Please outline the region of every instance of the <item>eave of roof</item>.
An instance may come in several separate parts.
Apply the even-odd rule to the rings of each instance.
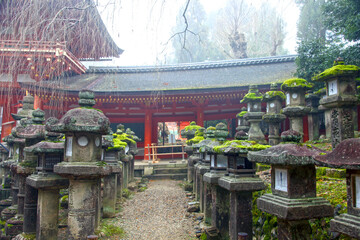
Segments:
[[[295,59],[297,55],[284,56],[224,61],[186,64],[171,66],[113,67],[91,67],[86,74],[70,77],[66,77],[56,81],[44,81],[36,84],[38,87],[52,91],[56,91],[77,92],[85,88],[94,91],[98,94],[108,94],[147,93],[157,91],[161,91],[173,94],[177,93],[194,92],[201,92],[219,90],[243,88],[251,84],[263,85],[267,85],[274,82],[281,82],[293,76],[296,70]],[[23,86],[32,85],[24,83]]]

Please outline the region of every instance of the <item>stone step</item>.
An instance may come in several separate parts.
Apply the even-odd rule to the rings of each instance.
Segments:
[[[170,174],[183,173],[187,173],[187,168],[155,168],[154,171],[155,176],[157,174]]]
[[[153,180],[168,179],[179,180],[183,180],[187,178],[187,174],[179,173],[175,174],[161,174],[149,175],[145,175],[142,177],[147,178]]]

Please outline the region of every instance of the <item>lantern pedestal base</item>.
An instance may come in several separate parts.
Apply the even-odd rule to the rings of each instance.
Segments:
[[[238,234],[239,232],[243,232],[247,233],[250,239],[252,239],[252,212],[251,214],[252,206],[252,191],[259,191],[265,189],[266,187],[262,180],[257,177],[240,177],[236,178],[233,176],[223,176],[218,181],[220,187],[225,189],[230,192],[229,206],[230,217],[229,222],[229,235],[231,240],[237,240]]]
[[[199,183],[200,190],[199,193],[198,198],[200,202],[200,211],[203,212],[204,210],[204,205],[205,185],[203,180],[204,174],[210,171],[210,166],[204,165],[199,165],[197,171],[197,180]]]
[[[216,188],[218,185],[218,179],[222,177],[223,177],[226,172],[227,171],[217,171],[215,172],[209,172],[205,173],[203,177],[204,185],[204,215],[205,221],[209,224],[211,224],[212,214],[212,207],[217,204],[212,203],[217,200],[212,198],[212,190]]]
[[[335,217],[335,218],[330,221],[330,225],[331,231],[334,231],[339,232],[354,238],[359,238],[360,236],[360,217],[348,214],[345,213]]]
[[[263,211],[276,216],[279,218],[284,219],[288,221],[303,220],[315,218],[329,217],[333,216],[333,209],[331,205],[328,201],[323,198],[317,197],[311,198],[291,199],[271,194],[266,194],[257,199],[257,204],[259,209]]]
[[[218,183],[220,187],[224,188],[230,191],[257,191],[264,190],[266,187],[263,181],[258,177],[240,177],[238,178],[230,176],[224,176],[219,179]]]

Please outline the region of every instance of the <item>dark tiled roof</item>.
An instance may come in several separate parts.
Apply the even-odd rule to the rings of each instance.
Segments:
[[[91,67],[86,74],[66,78],[61,83],[57,82],[57,89],[72,91],[78,91],[85,88],[98,92],[133,92],[146,91],[200,89],[208,89],[246,86],[252,84],[263,85],[275,82],[281,82],[294,76],[296,69],[295,61],[296,55],[283,56],[236,60],[228,61],[208,62],[158,67],[154,66],[142,67]],[[41,82],[41,86],[52,88],[51,81]]]

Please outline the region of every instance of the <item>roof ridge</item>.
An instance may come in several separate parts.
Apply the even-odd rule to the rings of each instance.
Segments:
[[[299,55],[285,55],[283,56],[277,56],[256,58],[252,58],[231,60],[227,60],[207,62],[188,63],[184,64],[175,65],[153,66],[131,66],[127,67],[121,66],[101,67],[91,66],[87,69],[87,73],[129,73],[152,72],[179,71],[180,70],[190,70],[207,69],[214,68],[231,67],[235,67],[243,65],[251,65],[264,64],[286,62],[290,62],[295,61],[295,58]]]

